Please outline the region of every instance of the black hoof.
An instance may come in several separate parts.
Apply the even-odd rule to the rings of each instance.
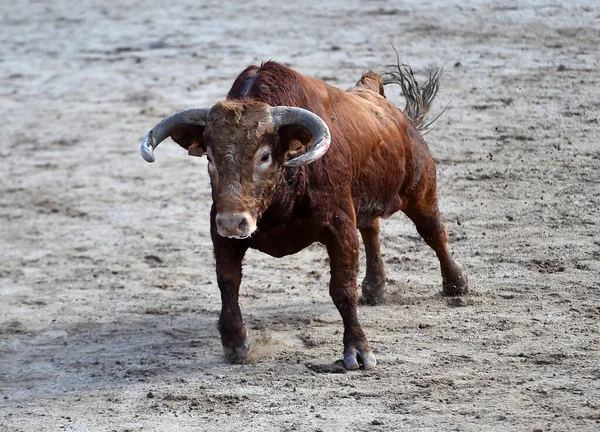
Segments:
[[[246,339],[242,345],[238,347],[234,348],[228,347],[223,346],[224,355],[227,361],[233,363],[240,363],[244,361],[248,355],[251,345],[249,339]]]
[[[364,280],[361,286],[362,295],[359,300],[360,304],[365,305],[373,306],[385,303],[384,287],[385,289],[385,282],[375,282]]]
[[[468,281],[467,277],[462,270],[458,270],[450,277],[443,277],[443,288],[442,295],[450,297],[455,297],[469,294]]]

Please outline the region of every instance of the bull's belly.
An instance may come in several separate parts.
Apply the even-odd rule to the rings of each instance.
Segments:
[[[403,208],[404,201],[398,196],[396,196],[391,199],[386,201],[380,200],[375,197],[365,198],[358,200],[355,199],[355,207],[357,226],[359,228],[367,227],[371,225],[375,219],[382,217],[383,218],[391,217],[395,213]]]

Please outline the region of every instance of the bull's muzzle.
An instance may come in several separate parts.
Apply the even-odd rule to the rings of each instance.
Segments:
[[[249,213],[220,213],[216,215],[215,221],[218,234],[224,237],[240,239],[249,237],[256,229],[256,221]]]

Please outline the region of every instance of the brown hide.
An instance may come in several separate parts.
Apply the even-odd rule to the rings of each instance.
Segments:
[[[372,71],[366,74],[348,92],[331,86],[320,80],[304,76],[273,61],[258,66],[249,66],[235,81],[226,100],[211,108],[206,126],[177,130],[172,136],[193,154],[200,155],[206,151],[213,190],[213,205],[211,211],[211,231],[222,303],[219,328],[226,356],[233,361],[243,360],[248,353],[249,343],[238,300],[242,273],[242,262],[247,248],[254,248],[276,257],[296,253],[317,240],[325,245],[330,258],[331,276],[329,292],[344,322],[344,366],[349,369],[374,367],[376,362],[357,317],[358,294],[356,282],[359,250],[358,227],[365,247],[367,266],[362,292],[365,304],[376,304],[383,301],[386,277],[379,242],[379,220],[401,209],[415,224],[418,231],[440,260],[444,295],[459,295],[467,292],[467,281],[447,247],[447,234],[438,211],[436,192],[436,167],[428,148],[411,120],[385,98],[381,77]],[[331,133],[331,145],[323,157],[305,166],[291,167],[284,165],[292,153],[302,152],[311,138],[302,127],[287,126],[274,130],[266,115],[270,106],[290,106],[304,108],[320,116],[328,125]],[[252,232],[251,236],[219,235],[224,232]],[[269,161],[262,169],[263,156]]]

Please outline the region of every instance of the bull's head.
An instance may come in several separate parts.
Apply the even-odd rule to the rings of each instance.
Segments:
[[[321,118],[309,111],[300,108],[283,106],[273,107],[261,102],[243,102],[226,100],[218,103],[209,109],[193,109],[182,111],[161,121],[146,136],[141,147],[142,155],[147,162],[154,162],[153,150],[165,139],[170,136],[193,156],[207,156],[213,199],[216,209],[216,225],[218,233],[223,237],[248,238],[256,229],[258,220],[269,204],[270,199],[286,167],[296,167],[312,163],[324,155],[330,144],[329,128]]]

